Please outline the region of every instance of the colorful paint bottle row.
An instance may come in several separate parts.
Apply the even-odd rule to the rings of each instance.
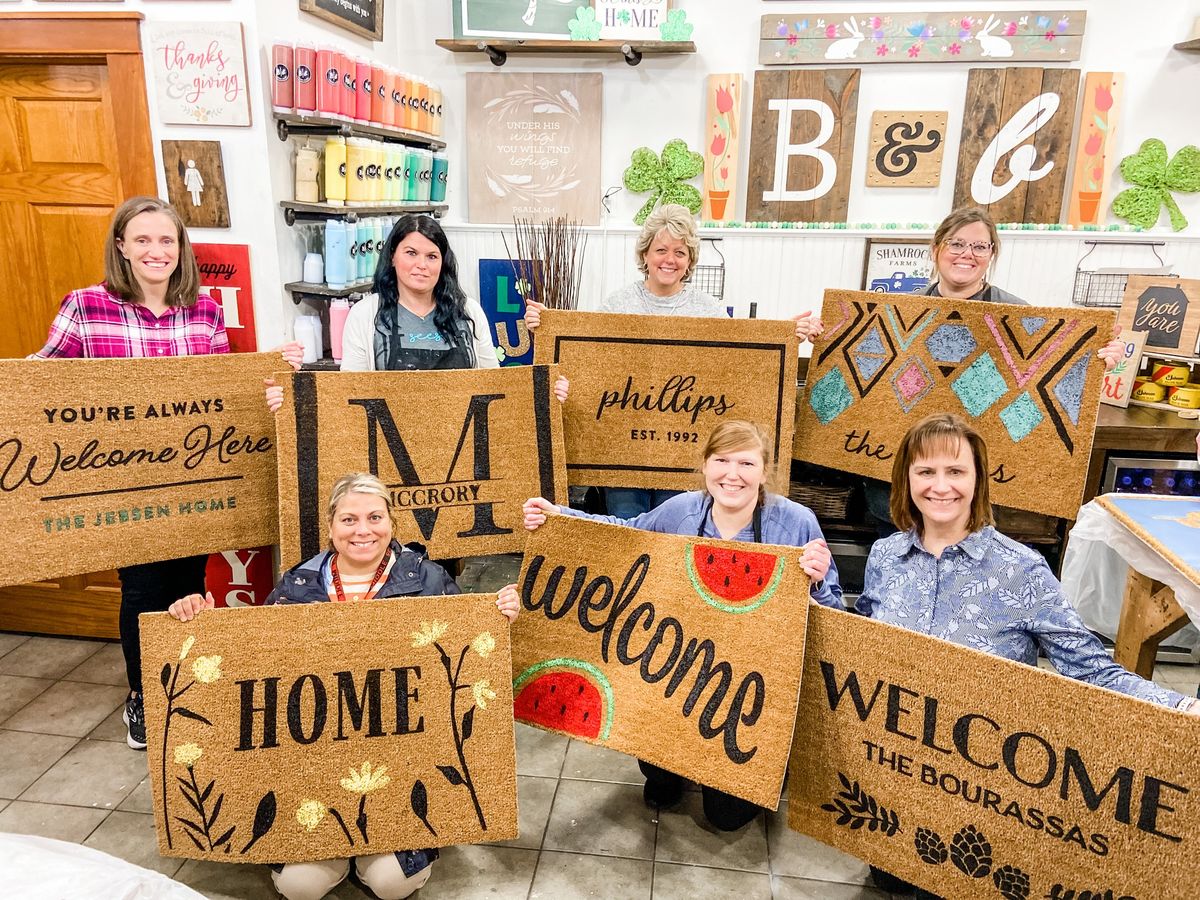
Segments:
[[[406,202],[441,203],[445,201],[448,167],[448,159],[444,153],[363,138],[331,136],[326,139],[324,153],[324,201],[330,205],[367,206],[391,205]]]
[[[335,289],[343,289],[352,284],[371,280],[374,276],[385,241],[396,221],[396,217],[368,217],[355,222],[346,222],[338,220],[327,220],[324,225],[324,272],[326,286]]]
[[[274,71],[272,82],[272,107],[277,112],[319,116],[437,136],[443,135],[444,127],[443,95],[440,85],[414,75],[397,71],[374,60],[352,56],[332,46],[297,43],[275,42],[270,49]]]

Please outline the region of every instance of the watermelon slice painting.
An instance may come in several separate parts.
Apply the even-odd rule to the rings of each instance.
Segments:
[[[594,741],[606,742],[611,732],[613,715],[613,692],[609,680],[601,670],[588,662],[569,658],[555,658],[530,665],[514,679],[514,714],[517,719],[551,730]]]
[[[687,572],[695,590],[706,603],[725,612],[739,614],[755,610],[767,602],[775,592],[783,575],[786,560],[773,554],[713,545],[697,542],[688,547],[686,558]]]

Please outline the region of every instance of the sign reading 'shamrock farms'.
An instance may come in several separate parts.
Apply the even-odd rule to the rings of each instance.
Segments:
[[[327,529],[326,503],[333,483],[349,472],[370,472],[388,485],[401,540],[424,543],[433,558],[520,551],[525,541],[521,507],[526,498],[539,495],[566,502],[560,404],[552,395],[553,369],[544,365],[507,368],[427,372],[298,373],[291,377],[291,398],[279,412],[280,467],[279,474],[281,553],[286,566],[307,558],[324,548]]]
[[[809,580],[798,564],[798,549],[660,534],[556,515],[529,537],[520,582],[523,611],[513,626],[515,716],[522,721],[626,753],[774,810],[777,806],[793,732],[809,602]]]
[[[1150,900],[1200,897],[1200,876],[1194,863],[1200,838],[1200,718],[890,625],[815,606],[811,609],[789,791],[789,826],[950,900]]]
[[[262,399],[262,380],[280,365],[278,354],[241,354],[163,359],[71,360],[0,360],[0,531],[10,543],[0,567],[0,584],[14,584],[199,553],[274,543],[277,538],[274,423]]]
[[[206,611],[186,624],[161,613],[141,615],[141,646],[150,771],[160,854],[228,862],[297,862],[516,837],[516,787],[508,624],[495,607],[495,595],[477,594],[338,604],[324,603]],[[387,636],[386,640],[363,640],[364,635]]]
[[[699,449],[718,422],[735,419],[752,420],[767,429],[780,474],[786,481],[794,420],[798,344],[792,322],[634,315],[546,310],[534,342],[535,363],[557,363],[570,381],[570,394],[563,411],[569,481],[600,486],[687,489],[696,487]]]

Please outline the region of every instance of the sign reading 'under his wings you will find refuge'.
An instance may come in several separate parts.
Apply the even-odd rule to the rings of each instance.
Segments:
[[[520,582],[523,611],[512,627],[515,718],[593,744],[610,747],[771,809],[777,806],[793,730],[809,602],[809,580],[798,564],[799,548],[662,535],[555,514],[529,537]]]
[[[1194,864],[1200,833],[1200,718],[919,633],[814,605],[810,613],[799,714],[789,778],[789,826],[949,900],[1181,900],[1200,896],[1200,872]]]
[[[560,404],[551,393],[555,370],[544,366],[426,372],[288,373],[292,389],[278,415],[281,554],[286,567],[309,557],[326,547],[328,494],[336,480],[349,472],[375,473],[388,487],[396,515],[399,541],[424,543],[433,559],[519,551],[526,541],[521,506],[526,498],[540,495],[559,503],[566,501]]]
[[[570,382],[570,395],[563,408],[567,461],[570,482],[598,486],[687,489],[698,486],[699,451],[715,425],[736,419],[754,421],[766,429],[771,439],[770,456],[779,462],[779,473],[786,482],[794,405],[798,345],[793,322],[654,316],[545,310],[534,343],[534,361],[557,364]]]
[[[495,607],[494,593],[342,603],[316,603],[205,611],[187,624],[160,612],[140,617],[149,765],[160,854],[223,862],[275,863],[334,859],[399,850],[508,839],[517,836],[515,766],[508,624]]]
[[[1113,334],[1114,316],[1110,311],[1074,308],[1039,307],[858,292],[826,290],[822,318],[826,331],[816,339],[805,390],[798,409],[794,458],[889,482],[894,456],[906,431],[927,415],[946,411],[958,414],[979,430],[987,442],[992,503],[1072,519],[1079,507],[1089,461],[1104,367],[1097,354]]]
[[[274,427],[262,396],[262,380],[280,364],[277,353],[152,359],[0,360],[0,531],[9,543],[0,566],[0,584],[10,585],[183,556],[274,543],[277,538]]]

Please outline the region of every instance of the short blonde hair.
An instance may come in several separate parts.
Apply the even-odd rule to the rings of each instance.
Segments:
[[[946,451],[956,454],[962,443],[966,443],[970,449],[975,470],[975,485],[967,527],[969,534],[994,523],[989,490],[989,468],[986,444],[981,434],[959,416],[949,413],[936,413],[924,418],[909,429],[898,447],[893,464],[889,510],[894,524],[902,531],[914,530],[923,535],[923,517],[912,498],[909,471],[914,464],[939,452]]]
[[[728,420],[720,423],[713,428],[701,450],[701,467],[714,455],[750,450],[758,451],[762,458],[765,478],[763,483],[759,485],[759,505],[765,504],[767,490],[772,484],[775,474],[770,441],[767,431],[757,424],[746,420]],[[702,491],[706,487],[702,483]]]
[[[648,275],[648,267],[645,260],[645,256],[654,240],[665,230],[673,239],[682,241],[688,249],[689,259],[688,271],[683,278],[685,282],[690,280],[700,255],[700,241],[693,214],[685,207],[678,204],[667,204],[658,207],[650,213],[637,239],[635,247],[635,259],[638,269],[644,277]]]
[[[200,275],[187,231],[178,213],[167,203],[155,197],[139,196],[127,200],[115,211],[105,246],[105,283],[111,293],[127,301],[141,300],[141,290],[134,276],[131,264],[124,256],[120,246],[130,221],[138,215],[149,212],[163,213],[172,221],[177,231],[178,259],[176,268],[168,280],[165,300],[170,307],[189,307],[197,303],[200,287]]]
[[[341,503],[349,494],[360,493],[378,497],[384,501],[388,517],[392,527],[392,534],[394,538],[397,528],[391,495],[385,484],[376,476],[365,473],[350,473],[338,479],[332,487],[327,509],[327,526],[331,526]]]

